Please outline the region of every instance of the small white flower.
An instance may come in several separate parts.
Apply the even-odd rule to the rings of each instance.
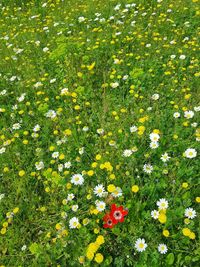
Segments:
[[[179,112],[175,112],[173,115],[174,118],[179,118],[180,117],[180,113]]]
[[[74,174],[71,179],[71,183],[75,185],[82,185],[84,183],[84,179],[82,175],[80,174]]]
[[[163,199],[158,199],[160,200],[156,202],[158,203],[156,203],[159,209],[162,210],[169,208],[168,207],[168,201],[166,199],[162,198]]]
[[[85,148],[83,147],[79,149],[79,153],[81,156],[84,152]]]
[[[40,129],[40,124],[39,126],[38,124],[34,126],[33,130],[34,132],[38,132]]]
[[[72,205],[72,209],[71,207],[72,211],[76,212],[78,209],[78,205]]]
[[[166,254],[168,250],[167,246],[164,244],[159,244],[158,247],[158,251],[162,254]]]
[[[47,47],[43,48],[43,52],[45,52],[45,53],[49,51],[49,49],[50,48]]]
[[[171,158],[168,154],[169,153],[164,152],[166,153],[162,154],[161,159],[164,163],[165,162],[169,161],[170,157]]]
[[[67,201],[69,201],[73,200],[75,196],[73,195],[75,194],[71,193],[67,195]]]
[[[184,117],[188,119],[189,119],[193,118],[194,114],[194,112],[192,111],[185,111],[184,113]]]
[[[144,164],[143,168],[144,172],[150,174],[153,170],[153,166],[149,164]]]
[[[151,133],[150,136],[149,136],[151,141],[154,142],[158,142],[160,138],[159,134],[155,133]]]
[[[137,131],[138,129],[135,125],[130,127],[130,132],[132,133]]]
[[[192,208],[189,208],[185,209],[185,216],[190,219],[192,219],[196,217],[196,211]]]
[[[158,219],[159,215],[159,211],[155,210],[151,211],[151,217],[154,219]]]
[[[159,94],[153,94],[151,98],[154,100],[158,100],[159,98]]]
[[[78,22],[80,23],[85,21],[85,17],[81,16],[78,18]]]
[[[54,110],[50,110],[45,114],[47,118],[51,118],[52,119],[56,117],[56,112]]]
[[[13,124],[12,128],[13,130],[17,130],[21,128],[21,127],[20,123],[17,123]]]
[[[52,154],[52,158],[54,158],[54,159],[59,157],[59,152],[53,152]]]
[[[7,148],[3,147],[1,148],[0,149],[0,154],[2,154],[7,150],[5,149]]]
[[[69,227],[72,229],[74,229],[78,227],[79,225],[79,221],[77,217],[74,217],[70,219],[69,223]]]
[[[63,88],[61,91],[60,95],[67,95],[68,93],[68,88]]]
[[[105,189],[103,185],[102,184],[98,184],[94,189],[94,194],[98,196],[99,197],[103,197],[105,192]]]
[[[5,196],[5,194],[3,193],[1,194],[0,195],[0,202]]]
[[[198,107],[194,107],[194,111],[197,112],[199,112],[200,110],[200,106],[196,106]]]
[[[39,170],[43,169],[44,168],[44,164],[43,161],[39,161],[41,162],[36,162],[35,165],[36,169]]]
[[[127,149],[123,151],[123,156],[126,157],[130,157],[132,154],[133,153],[132,150],[128,149]]]
[[[89,128],[88,126],[84,126],[83,129],[84,132],[86,132],[90,129]]]
[[[110,84],[112,88],[116,88],[120,85],[119,84],[118,82],[115,82]]]
[[[159,143],[154,141],[155,142],[151,142],[150,145],[151,150],[152,149],[155,149],[159,147]]]
[[[137,239],[135,243],[135,247],[138,252],[142,252],[145,251],[145,250],[147,246],[146,241],[145,243],[145,239],[141,238],[143,239],[140,238],[138,239]]]
[[[69,161],[70,162],[66,162],[64,165],[65,168],[69,169],[71,166],[71,162]]]
[[[103,133],[104,135],[104,129],[100,128],[101,129],[97,129],[97,133],[102,135]]]
[[[51,84],[56,82],[56,78],[52,79],[50,81]]]
[[[184,55],[180,55],[179,59],[180,58],[182,60],[183,60],[187,57]]]
[[[188,158],[195,158],[197,155],[197,151],[196,150],[192,148],[188,148],[185,152],[185,156]]]
[[[22,251],[25,251],[27,247],[26,245],[23,245],[21,248]]]
[[[98,201],[98,199],[95,203],[96,205],[96,209],[100,212],[105,210],[106,205],[104,201]]]
[[[111,194],[114,198],[122,196],[122,189],[120,187],[116,187],[114,192],[111,193],[113,194]]]

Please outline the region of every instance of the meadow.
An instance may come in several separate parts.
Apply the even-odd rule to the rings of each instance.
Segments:
[[[199,33],[200,0],[34,0],[1,0],[0,5],[0,223],[0,267],[77,267],[81,266],[90,267],[105,266],[118,267],[200,267],[200,227],[199,208],[200,204],[199,151],[200,132],[199,119],[200,108]]]

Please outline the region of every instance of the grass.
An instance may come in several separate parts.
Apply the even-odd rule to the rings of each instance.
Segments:
[[[105,0],[10,1],[1,1],[0,36],[1,41],[0,56],[0,169],[0,266],[62,266],[107,266],[120,267],[133,266],[137,267],[198,266],[200,261],[199,238],[199,142],[200,138],[199,117],[199,13],[199,0],[158,1],[154,0],[144,1]],[[105,228],[104,216],[110,212],[113,203],[128,211],[123,222],[118,223],[112,228]],[[85,181],[79,185],[74,184],[74,174],[80,174]],[[95,188],[98,184],[104,188],[104,194],[95,194]],[[72,219],[79,219],[72,229]],[[164,253],[159,247],[160,243],[165,245]],[[140,237],[146,245],[139,246]],[[99,200],[106,207],[101,209]],[[70,201],[70,194],[74,194],[74,198]],[[160,206],[159,201],[164,202],[164,207]],[[157,141],[152,143],[153,137]]]

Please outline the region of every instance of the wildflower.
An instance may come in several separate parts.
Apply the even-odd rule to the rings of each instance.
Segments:
[[[153,149],[154,149],[158,148],[159,144],[158,142],[151,142],[150,144],[150,148]]]
[[[188,148],[184,153],[185,157],[188,158],[195,158],[197,155],[197,151],[196,150],[192,148]]]
[[[158,251],[162,254],[166,254],[168,250],[166,245],[164,244],[159,244],[158,249]]]
[[[139,191],[139,187],[137,185],[133,185],[131,189],[133,191],[131,192],[137,193]]]
[[[151,217],[154,219],[158,219],[159,215],[159,211],[155,210],[151,211]]]
[[[103,226],[105,228],[112,228],[117,224],[117,220],[112,216],[110,214],[106,214],[103,218],[104,223],[105,222]]]
[[[157,133],[151,133],[150,136],[150,140],[153,142],[158,142],[160,138],[159,134]]]
[[[127,149],[123,151],[123,156],[126,157],[130,157],[132,154],[132,150]]]
[[[94,194],[98,196],[98,197],[102,197],[104,194],[105,193],[105,189],[103,185],[101,184],[97,185],[94,189]]]
[[[180,113],[179,112],[175,112],[173,115],[174,118],[179,118],[180,117]]]
[[[158,207],[160,210],[164,210],[168,208],[168,201],[165,199],[163,198],[158,201],[156,202],[158,203],[156,203]]]
[[[118,222],[122,222],[124,221],[124,217],[128,214],[128,211],[123,209],[123,206],[118,207],[114,204],[111,205],[111,210],[110,215]]]
[[[44,164],[43,161],[39,161],[41,162],[36,162],[35,165],[36,169],[39,170],[43,169],[44,168]]]
[[[105,210],[106,205],[104,201],[98,201],[98,200],[94,203],[96,204],[96,208],[99,212],[103,212],[101,211]]]
[[[194,114],[194,112],[192,111],[185,111],[184,113],[184,117],[188,119],[189,119],[193,118]]]
[[[94,260],[98,263],[102,263],[104,258],[102,254],[101,253],[97,253],[95,256],[95,259]]]
[[[77,217],[74,217],[70,219],[69,223],[69,227],[72,229],[74,229],[78,227],[79,225],[79,221]]]
[[[74,174],[71,179],[71,183],[75,185],[82,185],[84,183],[84,179],[82,175],[80,174]]]
[[[138,239],[137,239],[135,243],[135,247],[138,252],[142,252],[146,250],[147,246],[146,241],[145,243],[145,239],[141,238],[143,239],[140,238]]]
[[[153,166],[149,164],[144,164],[143,168],[144,172],[150,174],[153,170]]]
[[[169,161],[170,157],[171,158],[168,154],[169,153],[164,152],[166,153],[162,154],[161,159],[164,163],[165,162]]]
[[[185,216],[190,219],[194,219],[196,216],[196,211],[192,208],[189,208],[185,209]]]
[[[159,94],[153,94],[151,98],[154,100],[158,100],[159,98]]]

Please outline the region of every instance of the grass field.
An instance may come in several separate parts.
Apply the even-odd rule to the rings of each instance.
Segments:
[[[200,247],[199,236],[200,230],[199,207],[200,203],[199,152],[200,130],[199,123],[200,101],[199,76],[199,20],[200,12],[198,0],[48,0],[36,1],[2,0],[0,4],[0,186],[0,267],[76,267],[80,266],[143,267],[200,267]]]

